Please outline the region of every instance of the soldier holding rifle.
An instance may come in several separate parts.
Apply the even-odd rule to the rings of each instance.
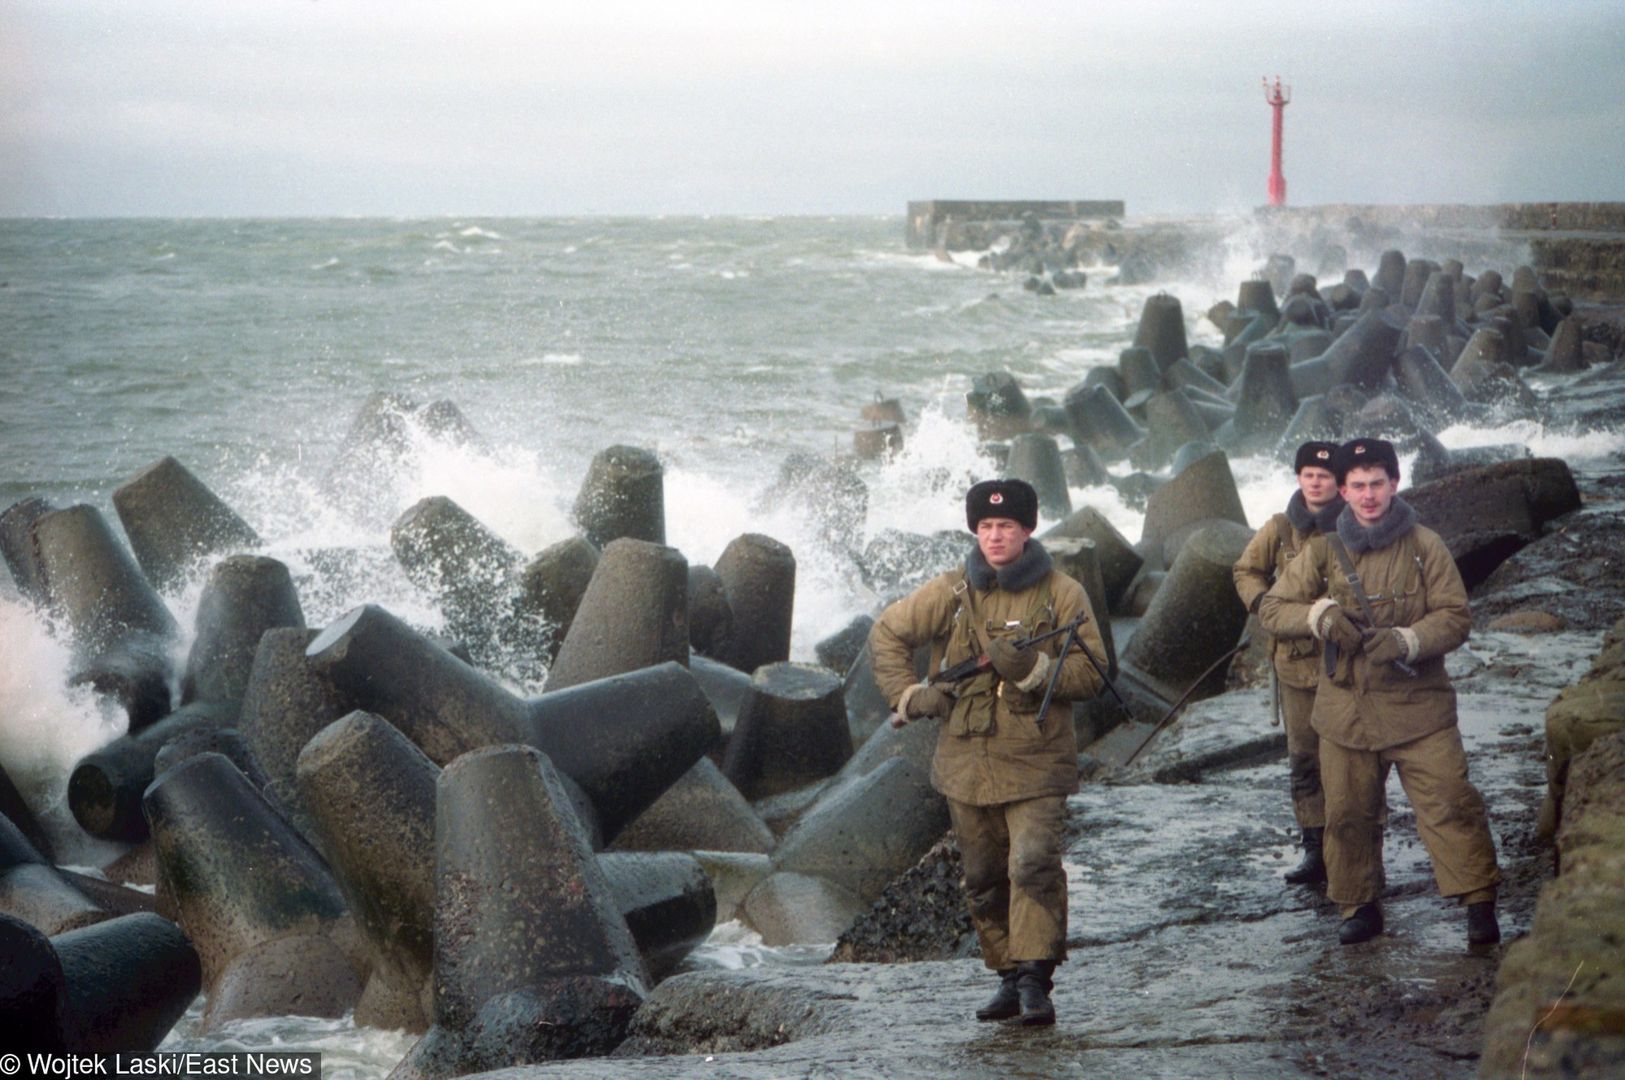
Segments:
[[[1105,680],[1084,650],[1103,658],[1104,646],[1082,585],[1058,570],[1032,532],[1037,525],[1037,495],[1025,481],[1006,479],[978,482],[966,495],[967,525],[977,538],[962,567],[940,575],[884,611],[870,634],[874,678],[895,712],[894,725],[933,717],[942,720],[932,767],[932,785],[946,796],[963,859],[968,905],[986,965],[1000,976],[999,990],[976,1014],[979,1020],[1017,1019],[1023,1025],[1052,1025],[1055,1013],[1049,997],[1054,969],[1065,957],[1067,902],[1062,858],[1065,798],[1078,790],[1077,747],[1070,703],[1097,694]],[[953,681],[915,681],[914,651],[929,644],[934,674],[971,660]],[[1075,632],[1029,640],[1075,622]]]
[[[1320,777],[1318,738],[1310,722],[1321,665],[1321,648],[1315,637],[1303,636],[1274,639],[1271,651],[1272,721],[1283,722],[1288,745],[1289,787],[1294,815],[1302,837],[1303,857],[1299,865],[1285,874],[1285,881],[1295,884],[1316,884],[1327,879],[1321,846],[1326,818]],[[1332,468],[1337,443],[1312,441],[1300,445],[1294,458],[1297,487],[1283,513],[1276,513],[1253,537],[1232,570],[1240,600],[1255,614],[1264,595],[1314,534],[1332,531],[1344,506]]]
[[[1343,445],[1334,458],[1334,470],[1346,505],[1332,532],[1314,536],[1260,602],[1259,618],[1277,638],[1315,637],[1323,643],[1325,662],[1311,720],[1320,740],[1320,767],[1326,806],[1325,857],[1329,898],[1342,906],[1341,943],[1354,945],[1383,932],[1382,805],[1388,770],[1395,767],[1415,813],[1441,896],[1458,898],[1466,906],[1468,944],[1487,944],[1500,940],[1494,900],[1500,876],[1482,797],[1468,779],[1468,765],[1457,723],[1456,698],[1443,658],[1466,641],[1471,626],[1465,588],[1451,555],[1438,534],[1419,524],[1416,512],[1395,494],[1400,472],[1393,445],[1381,439],[1357,439]]]

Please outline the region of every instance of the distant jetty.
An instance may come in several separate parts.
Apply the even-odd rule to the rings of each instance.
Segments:
[[[1030,216],[1040,221],[1074,221],[1088,219],[1123,218],[1126,204],[1121,200],[942,200],[909,201],[907,208],[906,244],[915,249],[935,248],[945,243],[953,246],[945,228],[954,222],[1020,222]]]
[[[1343,259],[1399,248],[1430,258],[1458,258],[1473,262],[1528,262],[1548,286],[1586,300],[1614,300],[1625,294],[1625,202],[1526,202],[1494,204],[1329,204],[1257,208],[1244,217],[1259,231],[1258,243],[1267,249]],[[1131,264],[1128,281],[1146,281],[1183,267],[1220,267],[1237,217],[1212,215],[1179,218],[1127,219],[1123,200],[927,200],[908,202],[905,239],[912,249],[986,250],[1002,235],[1016,235],[1023,226],[1070,237],[1069,245],[1096,254],[1109,262]]]

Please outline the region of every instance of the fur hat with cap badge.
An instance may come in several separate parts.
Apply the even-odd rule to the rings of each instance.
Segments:
[[[972,533],[976,532],[978,524],[983,518],[1007,518],[1015,521],[1030,531],[1036,528],[1038,511],[1038,498],[1035,490],[1030,484],[1018,479],[994,479],[980,482],[972,486],[966,493],[967,526]]]

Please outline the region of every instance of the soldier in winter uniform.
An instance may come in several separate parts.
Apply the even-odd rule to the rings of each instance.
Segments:
[[[1310,722],[1321,665],[1319,641],[1308,636],[1273,640],[1274,691],[1287,737],[1291,799],[1304,850],[1302,862],[1284,876],[1292,884],[1323,883],[1326,876],[1322,852],[1325,812],[1320,776],[1318,739]],[[1265,594],[1315,533],[1332,531],[1344,506],[1332,468],[1336,443],[1313,441],[1301,445],[1294,456],[1297,486],[1283,513],[1277,513],[1253,536],[1232,571],[1239,598],[1255,614]]]
[[[1410,801],[1442,895],[1465,903],[1469,944],[1486,944],[1500,940],[1494,900],[1500,876],[1482,797],[1468,779],[1468,766],[1457,724],[1455,693],[1445,669],[1444,656],[1464,643],[1471,628],[1465,588],[1448,549],[1436,533],[1418,523],[1416,512],[1395,494],[1400,469],[1392,444],[1380,439],[1358,439],[1343,445],[1333,461],[1345,507],[1332,533],[1314,536],[1263,599],[1258,613],[1265,627],[1280,638],[1314,636],[1324,644],[1326,673],[1317,692],[1311,721],[1320,738],[1320,766],[1326,806],[1325,857],[1329,898],[1342,906],[1341,942],[1348,945],[1370,939],[1384,929],[1380,899],[1384,886],[1381,813],[1389,767],[1395,768]]]
[[[932,785],[946,796],[962,855],[968,904],[986,965],[1001,976],[998,992],[976,1015],[981,1020],[1016,1018],[1029,1025],[1054,1023],[1050,994],[1054,969],[1065,957],[1067,914],[1066,881],[1062,859],[1065,796],[1078,791],[1076,739],[1070,703],[1098,693],[1103,679],[1077,646],[1061,655],[1066,634],[1023,648],[1015,642],[1086,616],[1076,641],[1098,658],[1105,652],[1083,587],[1057,569],[1033,533],[1039,501],[1031,485],[1007,478],[975,484],[966,495],[967,525],[977,538],[962,568],[943,573],[884,611],[870,634],[874,676],[895,712],[894,725],[935,717],[942,721],[932,767]],[[970,658],[986,657],[989,667],[950,686],[915,681],[914,650],[930,645],[932,673]],[[1047,689],[1055,689],[1047,715],[1039,712]]]

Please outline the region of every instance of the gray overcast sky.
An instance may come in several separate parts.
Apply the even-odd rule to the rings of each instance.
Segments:
[[[1286,117],[1286,172],[1291,203],[1625,199],[1625,0],[1345,3],[1163,2],[849,2],[547,0],[0,0],[0,215],[455,215],[625,213],[900,213],[910,197],[1122,197],[1133,214],[1237,209],[1264,202],[1270,126],[1259,77],[1279,72],[1294,85]]]

